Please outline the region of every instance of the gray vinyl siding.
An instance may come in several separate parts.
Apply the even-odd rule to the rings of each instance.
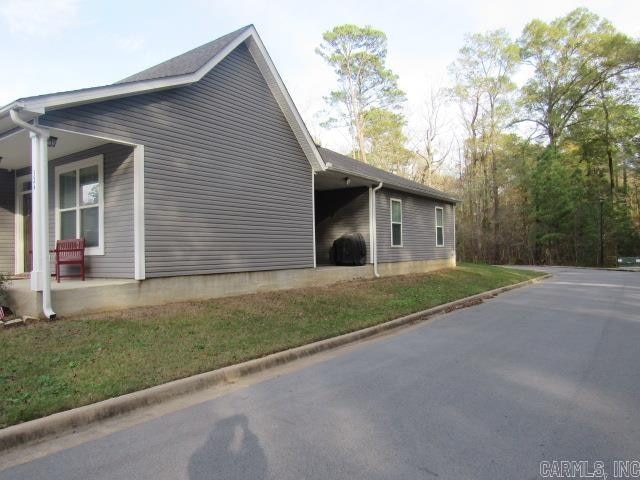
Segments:
[[[15,265],[15,181],[14,172],[2,169],[0,169],[0,273],[14,273]]]
[[[104,255],[86,256],[86,273],[89,277],[112,278],[134,278],[134,260],[133,177],[133,148],[115,144],[104,145],[56,159],[49,162],[49,235],[51,248],[55,248],[55,167],[103,154],[104,198]]]
[[[44,115],[40,122],[45,125],[120,139],[145,146],[145,225],[147,277],[313,267],[312,175],[311,167],[270,90],[246,47],[241,45],[195,85],[53,111]]]
[[[378,259],[379,263],[406,261],[412,261],[451,258],[455,256],[454,221],[454,205],[419,196],[382,188],[376,195]],[[402,227],[403,247],[391,247],[391,225],[390,202],[391,198],[396,198],[402,200],[402,212],[403,218]],[[436,248],[435,210],[436,206],[443,208],[444,222],[444,246]]]
[[[370,240],[369,221],[369,188],[355,188],[349,189],[322,191],[316,193],[316,256],[318,264],[330,264],[329,252],[334,240],[344,234],[351,233],[360,233],[364,236],[367,248],[367,261],[369,261]]]

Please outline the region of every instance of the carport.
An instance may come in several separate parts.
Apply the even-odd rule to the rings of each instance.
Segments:
[[[374,233],[371,199],[373,195],[372,191],[375,186],[370,179],[365,178],[334,170],[328,170],[315,175],[315,220],[316,242],[316,261],[319,266],[333,264],[330,258],[330,249],[334,241],[345,234],[359,233],[364,237],[367,251],[367,263],[373,263],[372,248],[372,240]]]

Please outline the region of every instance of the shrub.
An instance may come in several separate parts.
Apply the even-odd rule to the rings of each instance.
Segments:
[[[4,274],[0,272],[0,306],[5,305],[8,303],[8,295],[7,288],[10,282],[7,276]]]

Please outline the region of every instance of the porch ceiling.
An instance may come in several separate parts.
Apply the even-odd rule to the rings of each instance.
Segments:
[[[22,130],[14,134],[0,140],[0,168],[10,170],[23,168],[31,166],[31,143],[27,131]],[[66,155],[108,143],[107,140],[74,133],[51,129],[51,135],[58,138],[56,146],[48,148],[49,161]]]
[[[328,190],[334,190],[347,188],[364,187],[368,187],[376,184],[369,179],[368,179],[340,172],[327,170],[325,171],[316,173],[315,182],[315,190],[321,191]],[[349,183],[347,186],[347,177],[349,179]]]

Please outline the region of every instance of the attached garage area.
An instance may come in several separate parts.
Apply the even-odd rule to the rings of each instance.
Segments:
[[[336,240],[345,235],[351,235],[351,239],[355,238],[354,234],[361,234],[365,247],[365,263],[372,263],[371,249],[370,187],[375,186],[371,180],[354,175],[335,171],[327,171],[316,174],[314,184],[316,255],[317,266],[336,265],[335,258],[332,258],[331,251],[332,246]]]
[[[328,169],[316,173],[314,179],[316,262],[318,266],[342,264],[331,255],[333,243],[344,235],[361,236],[366,247],[365,264],[373,264],[377,276],[379,263],[385,272],[398,271],[402,273],[404,268],[419,271],[436,266],[442,268],[455,265],[455,207],[456,199],[446,194],[326,149],[319,148]]]
[[[342,236],[359,233],[363,237],[366,248],[366,263],[370,263],[370,239],[369,216],[369,187],[357,187],[337,190],[315,191],[315,199],[316,211],[315,215],[316,227],[316,260],[318,265],[330,265],[336,263],[330,254],[333,243]]]

